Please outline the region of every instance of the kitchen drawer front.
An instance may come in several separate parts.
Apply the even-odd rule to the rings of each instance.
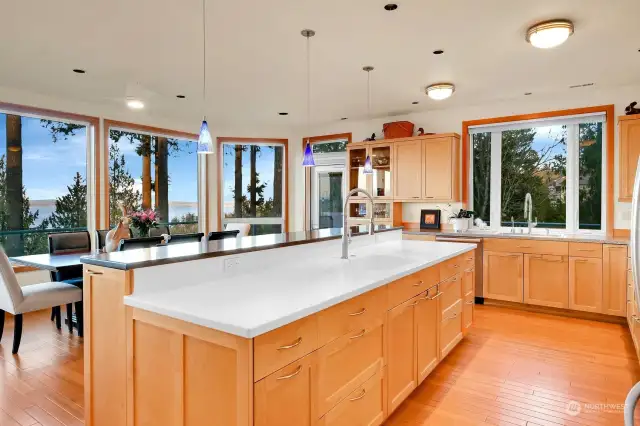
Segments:
[[[602,258],[602,244],[596,243],[583,243],[569,242],[569,256],[582,257]]]
[[[462,270],[462,266],[464,259],[461,255],[456,257],[445,261],[440,264],[440,282],[444,281],[458,273]]]
[[[516,238],[511,239],[499,238],[486,238],[484,241],[484,251],[504,252],[538,254],[559,255],[568,255],[569,253],[568,243],[551,241]]]
[[[383,319],[387,309],[387,286],[384,286],[329,308],[317,314],[318,320],[318,346],[320,347],[351,331],[360,330],[367,325]]]
[[[385,417],[385,391],[384,368],[381,368],[361,386],[356,389],[318,421],[318,426],[377,426],[383,424]]]
[[[462,279],[463,294],[466,294],[474,290],[475,284],[475,269],[472,267],[468,267],[462,271],[461,279]]]
[[[405,277],[399,279],[389,284],[388,285],[388,310],[399,305],[425,291],[439,282],[439,265],[435,265]]]
[[[462,287],[461,278],[460,274],[456,274],[445,281],[441,282],[438,286],[439,293],[441,293],[439,297],[440,299],[441,312],[449,308],[460,300],[462,296]]]
[[[634,284],[633,275],[631,271],[632,270],[627,270],[627,284],[631,284],[632,285]]]
[[[464,255],[460,255],[461,260],[462,258],[461,267],[464,269],[474,268],[475,266],[475,250],[462,254]]]
[[[465,335],[471,326],[473,322],[473,315],[475,299],[473,292],[466,294],[463,300],[464,304],[463,307],[463,331]]]
[[[261,379],[285,366],[317,349],[317,319],[316,315],[311,315],[262,335],[258,336],[254,339],[254,381],[256,382]]]
[[[627,284],[627,301],[630,302],[634,302],[635,297],[634,296],[634,285],[630,283],[631,284]]]
[[[382,320],[365,328],[351,332],[339,338],[324,346],[317,351],[317,367],[314,372],[314,382],[317,386],[316,391],[317,399],[316,404],[318,417],[322,416],[353,392],[384,365],[384,341],[383,337],[384,329]]]
[[[451,351],[462,338],[462,300],[459,300],[458,302],[446,310],[442,312],[441,320],[440,349],[440,355],[442,360]]]
[[[632,269],[631,263],[631,259],[629,256],[627,259],[627,267],[628,271],[631,271]]]

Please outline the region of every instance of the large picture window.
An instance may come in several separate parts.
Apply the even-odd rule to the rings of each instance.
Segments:
[[[284,162],[286,157],[286,147],[284,143],[254,141],[228,142],[222,140],[222,222],[223,226],[229,223],[245,223],[250,225],[250,235],[260,235],[286,232],[285,227],[285,203],[286,195]]]
[[[603,231],[603,204],[602,192],[605,163],[602,158],[606,155],[603,140],[603,125],[606,117],[605,112],[547,119],[504,123],[469,127],[471,146],[471,205],[477,216],[489,223],[492,228],[511,227],[528,227],[527,218],[524,214],[525,195],[530,194],[533,206],[532,220],[537,223],[537,228],[558,229],[574,232],[582,230]]]

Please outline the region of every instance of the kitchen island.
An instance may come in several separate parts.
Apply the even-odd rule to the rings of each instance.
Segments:
[[[87,424],[95,425],[305,425],[380,424],[424,380],[442,358],[459,342],[473,319],[473,244],[403,241],[399,230],[352,238],[349,260],[340,259],[338,232],[334,230],[304,240],[313,244],[264,244],[260,250],[241,240],[230,240],[223,256],[213,247],[203,247],[196,243],[163,248],[132,251],[131,261],[126,261],[123,253],[86,258],[85,272],[86,334],[85,344]],[[180,261],[178,253],[188,256]]]

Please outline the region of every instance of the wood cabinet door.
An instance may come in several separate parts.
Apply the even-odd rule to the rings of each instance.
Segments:
[[[453,174],[454,146],[453,144],[454,138],[447,137],[423,140],[423,175],[424,179],[422,187],[423,189],[423,197],[428,201],[440,201],[453,200],[454,190]]]
[[[475,297],[473,292],[469,292],[468,294],[464,296],[463,301],[464,305],[463,306],[463,336],[467,334],[473,323],[474,306],[475,302]]]
[[[389,199],[393,198],[392,186],[394,169],[393,164],[393,158],[394,150],[393,144],[386,142],[379,143],[370,143],[368,152],[370,157],[373,170],[372,178],[371,195],[376,198]]]
[[[485,251],[483,263],[483,297],[491,299],[502,300],[523,303],[523,257],[522,253],[497,252]]]
[[[537,254],[524,254],[524,303],[537,305],[568,309],[569,289],[569,285],[568,256],[543,255]]]
[[[440,359],[444,359],[449,352],[459,343],[462,338],[462,331],[463,327],[462,322],[462,300],[460,300],[441,313],[441,325],[439,341],[439,347]]]
[[[569,308],[575,310],[600,313],[602,312],[602,260],[597,258],[586,258],[570,257],[569,262]]]
[[[387,361],[388,383],[388,407],[389,413],[393,412],[417,386],[416,331],[415,309],[420,295],[388,311],[387,324]]]
[[[416,336],[417,356],[417,374],[418,386],[427,377],[436,366],[439,360],[438,355],[439,316],[438,299],[434,297],[437,293],[436,287],[434,287],[420,297],[419,302],[415,307],[415,322]]]
[[[254,421],[255,426],[270,426],[293,425],[308,426],[313,425],[311,409],[311,361],[314,354],[311,354],[281,369],[259,381],[254,386]]]
[[[619,122],[620,140],[620,159],[619,192],[619,201],[624,202],[630,202],[632,198],[633,187],[638,158],[640,154],[640,117],[625,117]]]
[[[348,190],[356,188],[362,188],[370,191],[371,189],[369,175],[364,174],[364,168],[365,162],[368,152],[368,147],[366,143],[357,143],[347,147],[347,153],[348,157],[347,162],[347,167],[349,171],[348,176]],[[357,194],[360,196],[363,194]]]
[[[603,255],[603,280],[602,284],[603,288],[602,312],[606,314],[620,316],[626,316],[627,271],[627,247],[624,245],[609,245],[605,244],[602,251]]]
[[[398,199],[409,200],[418,200],[422,198],[422,140],[415,140],[413,141],[400,142],[395,144],[395,152],[394,159],[395,163],[393,180],[394,184],[394,197],[397,201]]]

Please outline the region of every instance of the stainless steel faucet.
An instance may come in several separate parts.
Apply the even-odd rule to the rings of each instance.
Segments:
[[[524,215],[527,220],[527,224],[528,232],[530,235],[533,227],[537,226],[537,216],[535,222],[532,222],[532,211],[533,207],[532,202],[532,197],[530,193],[527,193],[525,197],[524,208]]]
[[[343,222],[342,250],[342,259],[348,259],[349,257],[348,251],[349,241],[348,214],[348,209],[349,199],[354,195],[358,193],[362,193],[366,195],[369,199],[371,203],[371,217],[369,229],[369,235],[374,235],[374,201],[370,193],[363,189],[359,188],[353,188],[347,195],[345,201],[343,212],[344,221]]]

